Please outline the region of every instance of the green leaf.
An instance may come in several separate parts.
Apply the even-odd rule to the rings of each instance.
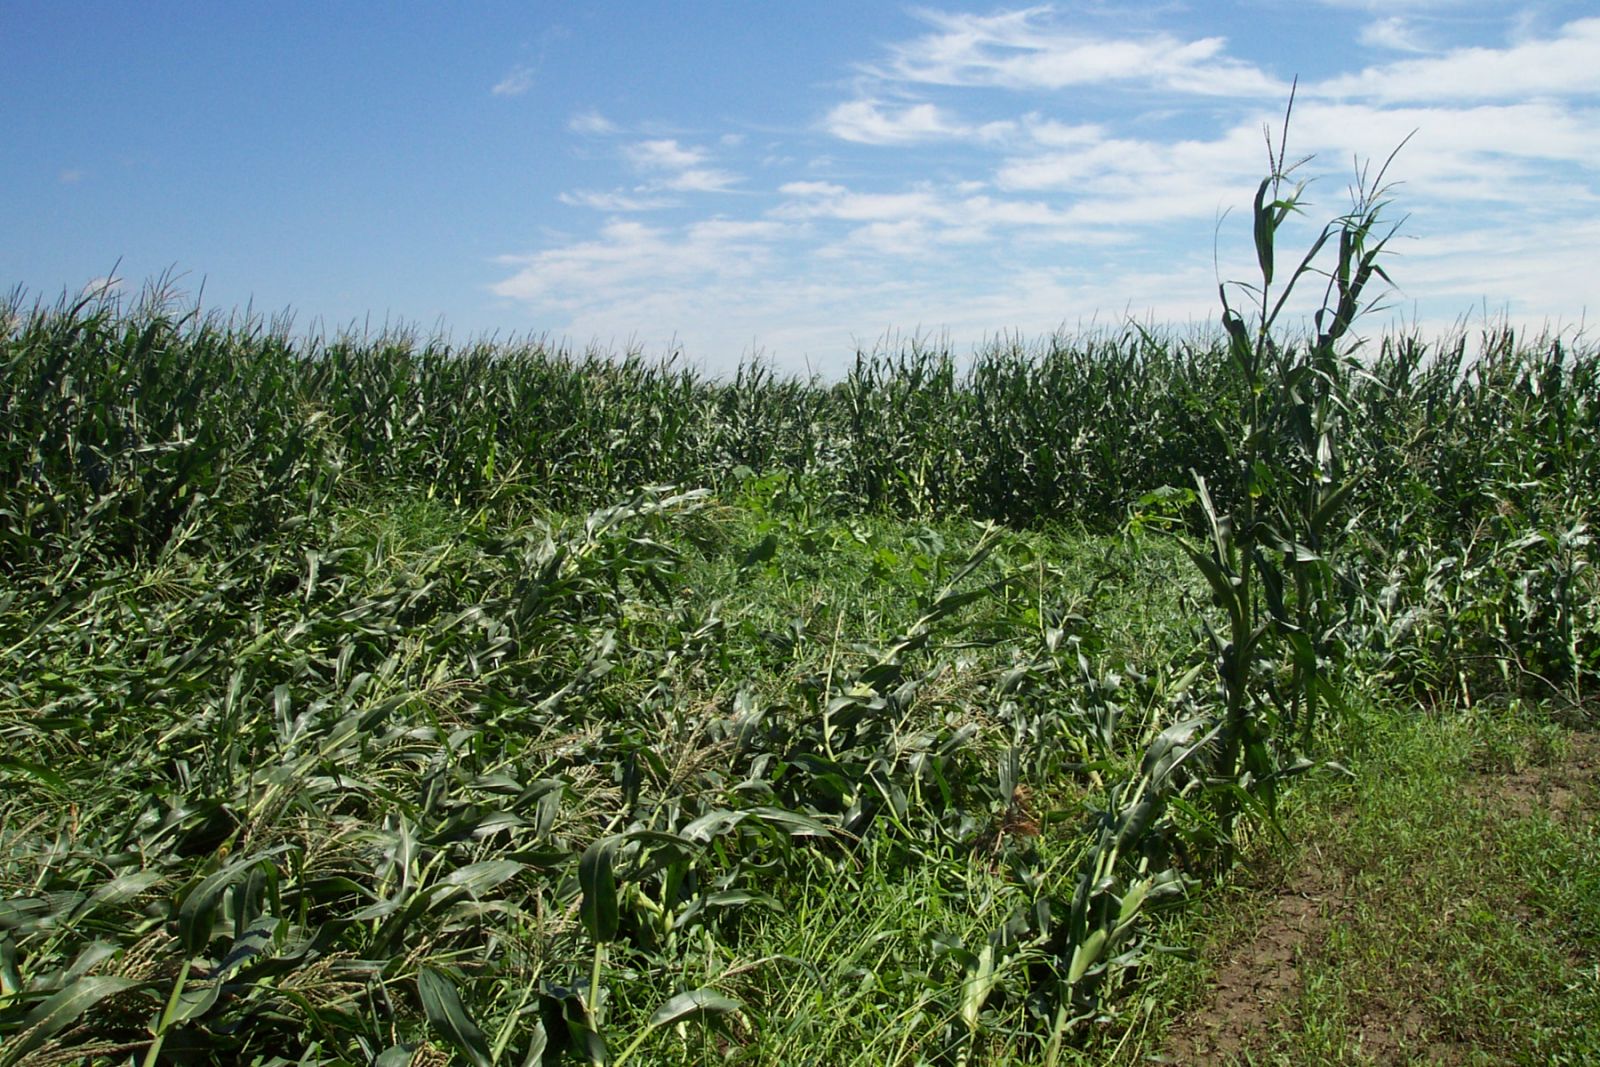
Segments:
[[[527,1050],[523,1061],[524,1067],[536,1067],[543,1062],[545,1052],[549,1045],[549,1039],[543,1020],[539,1019],[535,1021],[530,1034]]]
[[[1271,285],[1273,278],[1274,244],[1276,224],[1279,217],[1275,211],[1276,203],[1269,204],[1265,199],[1274,181],[1274,177],[1267,177],[1260,183],[1254,202],[1254,238],[1260,270],[1264,283]]]
[[[442,879],[440,885],[464,888],[475,897],[497,886],[518,874],[523,868],[523,864],[507,859],[480,862],[456,869]]]
[[[1105,947],[1109,933],[1103,928],[1097,928],[1081,943],[1075,948],[1071,960],[1067,980],[1069,985],[1075,985],[1093,964],[1098,961]]]
[[[20,927],[26,924],[29,918],[40,913],[46,913],[50,910],[48,901],[36,898],[22,898],[9,900],[0,900],[0,929]]]
[[[79,979],[47,999],[24,1018],[20,1037],[6,1043],[0,1050],[0,1067],[6,1067],[23,1062],[25,1056],[73,1023],[86,1011],[108,997],[140,985],[136,980],[118,976],[90,976]]]
[[[67,793],[70,789],[68,783],[60,775],[41,765],[15,757],[0,758],[0,770],[23,777],[31,778],[57,793]]]
[[[244,875],[246,871],[257,864],[266,862],[268,857],[289,848],[289,845],[281,845],[267,851],[240,858],[205,878],[186,895],[179,909],[178,920],[179,936],[188,956],[196,957],[202,954],[211,937],[213,916],[223,893]]]
[[[790,836],[808,836],[827,837],[833,834],[833,829],[815,819],[800,813],[790,811],[780,808],[764,806],[748,809],[748,816],[768,824],[786,827]]]
[[[7,934],[0,934],[0,1001],[7,1001],[24,987],[18,968],[15,942]]]
[[[1213,592],[1219,605],[1228,613],[1231,622],[1242,618],[1243,607],[1239,599],[1238,591],[1231,580],[1231,576],[1224,572],[1215,559],[1186,543],[1179,543],[1182,549],[1205,577]]]
[[[985,944],[980,950],[972,966],[968,968],[963,983],[960,1016],[969,1032],[976,1033],[982,1008],[997,981],[993,944]]]
[[[579,865],[579,880],[581,892],[580,917],[591,938],[598,943],[607,943],[615,938],[619,924],[617,886],[614,868],[614,855],[620,839],[613,836],[594,841],[584,852]]]
[[[1252,380],[1255,376],[1256,367],[1254,351],[1245,321],[1237,311],[1230,308],[1223,313],[1222,323],[1229,336],[1229,353],[1241,370]]]
[[[162,874],[153,870],[141,870],[120,875],[97,889],[90,897],[91,904],[95,907],[119,904],[146,891],[162,880]]]
[[[557,987],[546,990],[547,1004],[552,1004],[558,1012],[554,1021],[560,1023],[567,1042],[576,1047],[587,1062],[594,1064],[603,1064],[609,1062],[611,1057],[604,1037],[596,1029],[589,1007],[578,994]],[[551,1027],[548,1018],[546,1022],[547,1036]]]
[[[719,1015],[740,1011],[742,1006],[739,1002],[720,995],[707,986],[676,995],[658,1007],[647,1024],[651,1029],[676,1023],[696,1016]]]
[[[425,966],[419,972],[417,978],[418,993],[430,1025],[470,1060],[474,1067],[494,1067],[486,1036],[468,1015],[452,982],[442,974]]]
[[[770,561],[775,557],[779,542],[777,534],[769,533],[758,543],[750,548],[744,555],[739,565],[741,571]]]
[[[1119,929],[1127,927],[1137,916],[1153,884],[1152,880],[1147,878],[1136,883],[1124,894],[1119,909],[1117,925]]]

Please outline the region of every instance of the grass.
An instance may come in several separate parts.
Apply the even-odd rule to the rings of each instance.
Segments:
[[[1141,1052],[1181,1062],[1292,1063],[1588,1063],[1600,1055],[1600,896],[1600,822],[1593,817],[1600,794],[1595,734],[1570,732],[1528,713],[1476,711],[1463,717],[1415,716],[1391,706],[1366,712],[1350,781],[1329,778],[1298,793],[1286,824],[1290,843],[1264,839],[1239,881],[1212,894],[1167,934],[1176,941],[1208,945],[1196,962],[1175,966],[1149,984],[1160,1006]],[[1255,996],[1241,996],[1239,986],[1254,980]]]

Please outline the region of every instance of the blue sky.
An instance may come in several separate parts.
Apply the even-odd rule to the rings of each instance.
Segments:
[[[1415,129],[1394,165],[1396,213],[1409,216],[1389,267],[1400,289],[1376,325],[1399,317],[1432,330],[1484,315],[1575,330],[1594,301],[1600,256],[1600,20],[1590,2],[1508,3],[1330,0],[1012,6],[845,3],[653,2],[409,4],[0,3],[1,285],[49,300],[116,275],[127,292],[169,269],[210,308],[292,312],[303,330],[402,322],[455,338],[544,335],[579,346],[668,352],[717,372],[758,351],[785,369],[837,372],[859,348],[916,335],[946,338],[961,351],[986,338],[1141,320],[1186,326],[1215,320],[1217,280],[1250,276],[1247,203],[1266,162],[1261,127],[1279,122],[1292,77],[1301,80],[1288,154],[1306,155],[1314,221],[1343,211],[1354,159],[1381,159]]]

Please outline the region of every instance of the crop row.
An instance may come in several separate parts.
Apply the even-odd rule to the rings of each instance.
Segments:
[[[406,336],[298,340],[256,322],[171,314],[159,298],[125,311],[107,300],[23,309],[14,296],[0,353],[0,566],[46,565],[74,552],[143,559],[202,528],[208,540],[238,544],[356,494],[407,493],[442,499],[469,509],[515,502],[568,510],[603,507],[648,484],[727,489],[748,473],[788,473],[837,513],[872,509],[904,517],[963,515],[1021,526],[1055,522],[1106,530],[1121,525],[1141,494],[1203,475],[1222,504],[1236,499],[1238,399],[1248,394],[1225,340],[1157,337],[1146,331],[1043,343],[994,342],[965,359],[929,346],[860,354],[840,381],[801,380],[749,362],[729,378],[710,378],[676,362],[567,352],[536,343],[456,347]],[[1387,338],[1355,364],[1337,366],[1344,408],[1335,414],[1343,463],[1361,473],[1360,503],[1393,516],[1421,511],[1434,523],[1471,525],[1495,507],[1521,507],[1557,473],[1572,486],[1600,482],[1600,352],[1549,338],[1522,343],[1510,331],[1434,345],[1406,336]]]

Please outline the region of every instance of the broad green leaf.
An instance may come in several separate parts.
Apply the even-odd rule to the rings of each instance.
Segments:
[[[67,782],[60,775],[46,767],[14,756],[0,757],[0,771],[5,771],[19,776],[33,779],[56,793],[67,793],[70,788]]]
[[[1118,920],[1119,928],[1125,927],[1136,918],[1152,886],[1152,881],[1148,879],[1143,879],[1132,886],[1124,895],[1119,909]]]
[[[431,968],[424,967],[419,970],[417,978],[418,993],[430,1025],[466,1057],[476,1067],[494,1067],[487,1038],[466,1012],[455,986],[448,978]]]
[[[548,1034],[542,1019],[535,1019],[529,1037],[529,1044],[523,1060],[523,1067],[538,1067],[543,1061],[546,1050],[549,1044]]]
[[[293,847],[286,843],[244,857],[240,857],[203,879],[186,894],[179,909],[178,922],[180,940],[189,956],[196,957],[201,955],[210,939],[214,914],[223,894],[252,868]]]
[[[706,987],[675,995],[656,1009],[647,1024],[653,1029],[698,1016],[727,1014],[741,1010],[741,1004]]]
[[[748,809],[748,815],[770,824],[786,827],[791,836],[830,836],[835,832],[832,828],[811,817],[784,809],[764,806]]]
[[[607,943],[615,938],[619,924],[617,885],[614,867],[614,855],[620,839],[613,836],[594,841],[585,851],[580,860],[579,869],[579,882],[582,895],[580,905],[580,917],[591,938],[598,943]]]
[[[1274,242],[1277,219],[1275,211],[1276,203],[1267,203],[1267,195],[1275,181],[1275,177],[1266,177],[1260,184],[1254,199],[1253,212],[1254,241],[1257,253],[1260,272],[1264,283],[1269,285],[1273,280]]]
[[[997,980],[994,956],[994,945],[986,942],[979,951],[973,965],[968,969],[963,982],[960,1015],[969,1032],[976,1032],[981,1011]]]
[[[522,872],[523,864],[507,859],[501,859],[475,863],[452,871],[441,880],[442,886],[461,887],[476,897]]]
[[[1075,985],[1083,976],[1099,959],[1105,947],[1108,937],[1107,930],[1098,927],[1081,943],[1075,947],[1070,963],[1067,979],[1069,985]]]
[[[120,875],[95,890],[90,899],[91,905],[96,907],[121,903],[146,891],[162,880],[162,874],[153,870],[142,870]]]
[[[23,1022],[21,1034],[0,1047],[0,1067],[8,1067],[25,1062],[26,1056],[69,1026],[93,1006],[108,997],[139,986],[136,980],[117,976],[90,976],[81,978],[48,998],[27,1015]]]
[[[0,934],[0,1001],[7,1000],[21,990],[23,985],[17,965],[16,945],[9,934]]]

